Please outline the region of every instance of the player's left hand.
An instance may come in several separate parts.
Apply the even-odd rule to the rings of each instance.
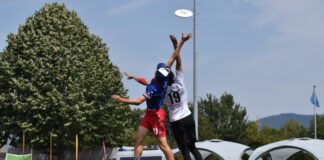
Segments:
[[[182,39],[180,39],[184,42],[185,42],[191,38],[192,34],[190,33],[189,33],[186,35],[185,36],[183,32],[182,34]]]

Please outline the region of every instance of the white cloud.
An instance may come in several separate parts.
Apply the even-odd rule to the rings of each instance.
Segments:
[[[268,110],[274,113],[291,112],[302,113],[312,111],[302,106],[310,106],[308,99],[312,85],[324,86],[323,82],[324,76],[319,74],[323,66],[324,54],[324,29],[324,9],[323,11],[324,1],[318,0],[244,0],[249,4],[255,7],[258,11],[250,18],[253,27],[267,28],[265,32],[269,32],[266,45],[259,53],[245,59],[249,63],[239,68],[239,73],[250,73],[257,76],[257,80],[252,80],[252,84],[256,86],[264,86],[267,90],[265,94],[270,93],[266,96],[276,101],[272,104],[267,101],[267,105],[273,107]],[[260,96],[259,98],[250,102],[251,106],[250,113],[255,112],[255,106],[262,106],[264,101],[260,101],[263,97]],[[242,81],[247,81],[250,77],[246,77]]]
[[[220,52],[216,54],[209,54],[201,59],[200,67],[202,71],[200,80],[200,84],[213,84],[206,87],[200,85],[200,90],[204,92],[216,92],[221,95],[225,90],[234,95],[235,99],[247,108],[250,118],[254,118],[256,114],[262,117],[275,114],[291,112],[308,114],[312,112],[311,105],[309,99],[312,89],[312,84],[319,86],[318,91],[321,91],[320,86],[324,87],[324,77],[321,70],[323,67],[324,51],[324,9],[324,0],[243,0],[251,9],[237,16],[243,18],[226,18],[231,21],[241,20],[245,23],[239,27],[246,29],[252,36],[246,38],[248,44],[255,43],[255,49],[246,50],[243,45],[235,56],[225,55]],[[228,53],[235,52],[235,50],[225,50],[224,53]],[[250,30],[245,28],[247,24],[251,26]],[[256,33],[259,38],[255,39]],[[229,16],[225,11],[224,15]],[[319,113],[323,113],[322,109]]]
[[[244,1],[254,6],[259,10],[252,21],[253,25],[259,27],[270,28],[272,34],[268,38],[266,47],[262,50],[260,54],[253,58],[253,63],[250,63],[248,69],[254,68],[256,71],[260,69],[271,72],[275,71],[279,74],[300,74],[300,70],[307,74],[318,72],[319,67],[324,58],[324,54],[321,53],[324,51],[324,18],[324,10],[322,9],[324,5],[324,1],[318,0],[246,0]],[[289,81],[289,77],[287,77],[286,81]]]
[[[323,18],[324,14],[323,5],[324,7],[324,1],[318,0],[246,0],[244,1],[256,7],[260,12],[257,16],[255,25],[260,26],[271,25],[278,34],[272,41],[276,44],[273,45],[298,45],[302,44],[313,45],[319,45],[323,46],[324,42],[324,34],[323,30],[324,26],[324,22]]]
[[[125,4],[121,6],[114,8],[110,9],[107,13],[108,16],[117,15],[124,15],[128,14],[133,13],[149,4],[154,2],[158,0],[134,0],[133,2]]]

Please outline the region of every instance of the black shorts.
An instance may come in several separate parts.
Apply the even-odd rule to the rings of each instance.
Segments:
[[[197,142],[195,130],[195,123],[193,118],[191,114],[186,117],[182,119],[172,122],[171,123],[171,128],[173,132],[175,139],[178,145],[180,150],[186,149],[195,148],[195,142]]]

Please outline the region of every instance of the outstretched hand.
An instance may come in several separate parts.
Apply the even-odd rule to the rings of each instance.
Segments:
[[[170,35],[170,38],[174,48],[175,50],[178,44],[176,37],[174,35]]]
[[[183,32],[182,34],[182,39],[180,39],[184,42],[185,42],[191,38],[192,34],[190,33],[189,33],[186,35],[185,36]]]
[[[123,75],[127,77],[127,79],[133,79],[135,77],[131,74],[126,72],[123,72]]]
[[[119,95],[112,95],[111,98],[116,101],[120,101],[120,97],[121,98]]]

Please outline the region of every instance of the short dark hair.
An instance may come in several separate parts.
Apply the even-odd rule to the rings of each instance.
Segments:
[[[171,71],[173,70],[170,70],[168,82],[167,84],[170,86],[175,82],[175,77],[173,72]]]

